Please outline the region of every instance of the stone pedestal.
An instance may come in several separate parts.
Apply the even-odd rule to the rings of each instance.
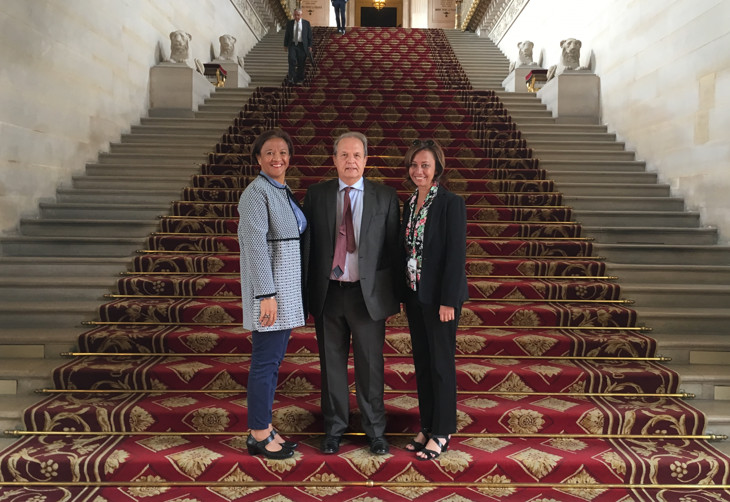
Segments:
[[[548,82],[537,92],[537,96],[548,108],[558,123],[587,124],[600,124],[600,78],[587,70],[566,70]]]
[[[160,63],[150,69],[150,116],[191,117],[198,110],[198,106],[204,102],[214,90],[214,86],[200,73],[182,63]]]
[[[216,59],[212,62],[222,65],[221,66],[227,73],[225,85],[226,88],[243,88],[248,87],[251,81],[251,78],[239,64],[233,61],[227,60]]]
[[[520,66],[522,67],[517,67],[503,80],[502,84],[505,90],[509,92],[526,93],[528,90],[526,85],[525,78],[529,73],[536,69],[541,69],[537,66]]]

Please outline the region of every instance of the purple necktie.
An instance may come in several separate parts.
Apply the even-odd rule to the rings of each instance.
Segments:
[[[346,187],[344,196],[342,221],[339,227],[336,241],[332,272],[335,278],[341,277],[344,272],[346,258],[346,254],[355,252],[356,246],[352,216],[352,212],[349,193],[352,187]]]

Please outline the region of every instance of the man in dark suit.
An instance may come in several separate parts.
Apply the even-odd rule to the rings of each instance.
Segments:
[[[362,426],[370,445],[370,451],[381,456],[390,450],[384,435],[386,422],[384,400],[384,363],[383,350],[386,318],[400,311],[398,291],[398,252],[399,204],[396,191],[391,187],[364,179],[363,174],[367,159],[367,139],[360,133],[346,132],[334,142],[334,162],[339,177],[309,187],[304,200],[304,209],[309,223],[308,244],[308,291],[309,311],[314,315],[322,375],[321,404],[324,417],[325,436],[321,446],[322,453],[333,454],[339,450],[341,437],[348,427],[349,417],[348,360],[351,335],[354,358],[356,395],[362,418]]]
[[[284,41],[284,46],[288,53],[288,78],[289,82],[297,84],[303,83],[305,70],[305,64],[307,57],[311,57],[312,31],[310,23],[306,20],[302,19],[302,10],[298,8],[294,10],[294,19],[287,22]]]
[[[331,0],[332,5],[334,9],[338,32],[339,33],[344,35],[346,30],[346,8],[347,0]]]

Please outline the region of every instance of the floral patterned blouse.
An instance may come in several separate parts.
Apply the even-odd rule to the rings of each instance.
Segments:
[[[418,188],[408,200],[410,211],[410,217],[405,230],[405,246],[409,264],[415,262],[415,274],[406,272],[406,283],[411,290],[416,291],[421,277],[423,243],[425,226],[427,219],[428,210],[436,195],[439,184],[435,182],[431,187],[420,210],[416,212],[416,206],[418,194]]]

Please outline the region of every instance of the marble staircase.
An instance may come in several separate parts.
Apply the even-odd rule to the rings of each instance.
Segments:
[[[684,391],[697,394],[692,404],[709,416],[708,432],[730,434],[730,246],[719,245],[716,228],[703,224],[697,212],[687,210],[682,199],[626,147],[606,125],[558,124],[546,106],[532,93],[504,92],[501,82],[507,74],[508,61],[491,40],[469,33],[452,30],[446,33],[454,50],[475,89],[491,89],[496,91],[550,178],[565,196],[565,204],[574,208],[576,220],[583,224],[585,235],[595,239],[598,253],[606,259],[609,273],[618,277],[625,298],[634,300],[640,323],[653,329],[651,335],[658,340],[660,353],[673,359],[668,365],[680,374]],[[488,59],[502,62],[485,64]]]
[[[19,427],[23,409],[37,400],[34,389],[51,386],[51,370],[64,362],[59,353],[73,349],[78,334],[86,330],[80,322],[94,319],[105,294],[113,292],[116,276],[125,271],[137,249],[141,249],[148,234],[158,229],[158,217],[167,213],[171,201],[178,200],[191,175],[195,173],[257,86],[280,86],[287,72],[286,55],[283,50],[283,33],[267,35],[246,56],[244,65],[252,80],[249,88],[220,88],[201,105],[193,118],[144,117],[95,161],[87,164],[84,172],[58,188],[55,199],[40,202],[37,214],[23,218],[14,233],[0,237],[0,431]],[[15,440],[0,437],[0,448]]]

